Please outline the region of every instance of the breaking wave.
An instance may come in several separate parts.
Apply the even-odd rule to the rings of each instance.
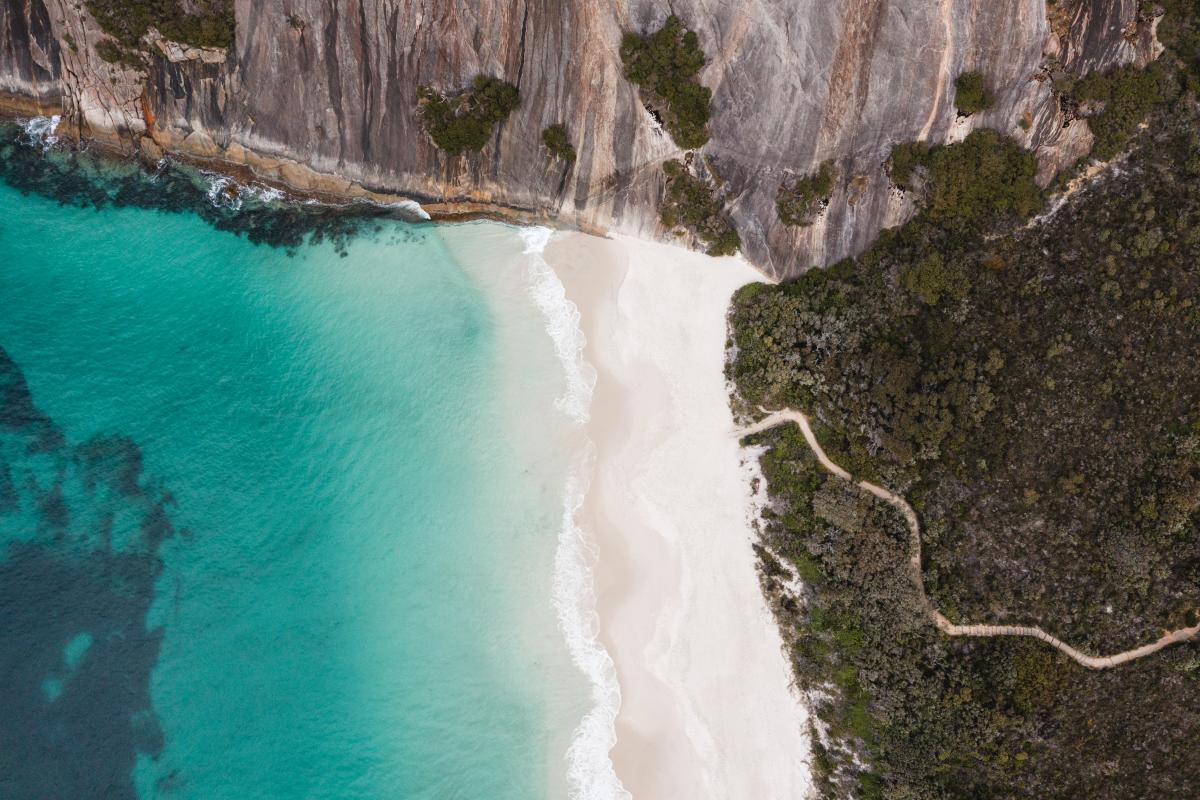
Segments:
[[[590,682],[592,707],[576,727],[566,755],[568,783],[573,800],[632,800],[616,774],[609,754],[616,741],[615,724],[622,700],[614,662],[600,642],[592,566],[596,548],[575,518],[588,492],[593,469],[594,447],[589,440],[572,464],[566,478],[553,577],[553,605],[572,660]],[[564,370],[567,386],[564,395],[555,402],[558,408],[577,425],[588,423],[596,372],[582,354],[587,340],[580,327],[581,315],[577,306],[566,297],[565,289],[543,255],[552,233],[546,228],[532,227],[519,230],[527,257],[530,293],[546,319],[546,326]]]
[[[274,188],[253,184],[247,185],[239,183],[229,176],[203,169],[201,173],[207,184],[207,197],[214,207],[238,211],[242,208],[246,199],[253,199],[265,204],[286,199],[284,192]]]
[[[54,115],[49,117],[40,116],[18,121],[23,130],[20,140],[25,145],[38,148],[44,151],[54,149],[60,142],[56,132],[61,120],[61,115]]]
[[[520,228],[520,235],[525,244],[524,253],[529,256],[528,273],[531,295],[546,319],[546,326],[564,370],[567,386],[565,394],[556,401],[556,406],[577,423],[587,423],[590,417],[590,404],[596,378],[596,370],[582,357],[586,339],[580,327],[581,316],[578,307],[566,297],[563,285],[544,258],[544,251],[552,232],[542,227]]]

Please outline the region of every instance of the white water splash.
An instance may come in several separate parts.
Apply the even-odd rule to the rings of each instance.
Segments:
[[[565,486],[560,530],[554,563],[553,605],[572,660],[589,681],[593,705],[574,731],[566,756],[569,789],[572,800],[633,800],[617,777],[609,753],[617,741],[615,724],[622,700],[613,659],[600,643],[592,567],[595,557],[595,547],[575,518],[587,494],[593,469],[594,447],[589,440],[569,470]],[[587,423],[597,371],[582,357],[586,339],[580,327],[580,310],[566,297],[565,288],[543,256],[552,232],[544,228],[524,228],[519,231],[529,258],[528,272],[530,292],[546,320],[546,329],[553,341],[566,378],[567,390],[556,402],[557,407],[578,425]]]
[[[207,197],[214,207],[240,211],[247,197],[263,203],[269,203],[286,199],[284,192],[274,188],[255,184],[243,185],[228,176],[202,169],[201,173],[208,184]]]
[[[524,253],[529,256],[528,272],[531,294],[547,321],[546,328],[554,343],[558,357],[564,369],[567,385],[566,393],[556,401],[557,407],[575,421],[582,424],[589,420],[591,399],[597,372],[583,357],[586,338],[580,327],[581,315],[576,305],[566,298],[565,289],[553,270],[544,259],[544,252],[552,233],[549,229],[541,227],[520,228],[519,234],[525,244]]]
[[[61,115],[54,115],[49,117],[40,116],[18,121],[23,127],[21,142],[28,146],[39,148],[44,151],[54,149],[59,143],[59,138],[56,133],[58,127],[61,121]]]
[[[408,199],[404,199],[390,204],[389,205],[415,217],[422,220],[430,220],[431,216],[423,208],[418,202]]]
[[[633,800],[616,774],[609,754],[617,740],[615,725],[622,699],[614,662],[599,640],[599,628],[592,568],[595,558],[595,547],[574,519],[587,494],[593,467],[594,447],[589,443],[569,472],[564,493],[563,515],[555,557],[553,592],[554,605],[572,660],[590,682],[593,706],[576,727],[566,755],[568,783],[572,800]]]

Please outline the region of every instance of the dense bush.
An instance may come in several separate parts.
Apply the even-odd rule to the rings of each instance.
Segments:
[[[496,126],[504,121],[520,105],[518,89],[511,84],[488,76],[478,75],[467,90],[451,95],[444,94],[428,86],[419,86],[417,93],[421,119],[428,133],[438,147],[451,155],[482,150],[489,141]]]
[[[1042,195],[1034,180],[1037,172],[1036,159],[1016,143],[991,130],[979,130],[971,133],[963,142],[934,149],[927,160],[929,177],[928,217],[934,223],[949,228],[958,229],[985,224],[995,218],[1024,218],[1035,212],[1042,205]]]
[[[977,71],[961,73],[955,81],[955,103],[960,115],[967,116],[990,109],[994,104],[994,98],[991,92],[986,86],[983,74]]]
[[[888,164],[888,170],[894,184],[901,189],[911,189],[913,177],[918,167],[923,164],[930,148],[926,144],[919,142],[900,143],[892,148]]]
[[[123,47],[115,41],[110,39],[106,39],[98,42],[95,47],[97,55],[107,63],[121,65],[135,69],[139,69],[143,66],[143,62],[136,50],[128,49]]]
[[[820,166],[816,173],[781,185],[778,192],[776,202],[777,212],[782,223],[791,226],[810,225],[828,203],[838,173],[832,162],[827,161]]]
[[[707,128],[711,90],[697,83],[696,77],[706,60],[695,32],[685,29],[679,17],[670,15],[659,30],[645,37],[629,32],[623,35],[620,51],[626,77],[641,88],[644,99],[656,109],[665,127],[680,148],[693,149],[703,146],[709,139]]]
[[[126,48],[135,48],[150,27],[156,27],[167,39],[201,47],[232,47],[235,36],[234,0],[106,0],[86,0],[87,7],[104,31],[116,39],[118,43]]]
[[[566,125],[560,124],[554,124],[544,129],[542,135],[543,142],[552,155],[569,163],[573,163],[577,157],[575,149],[571,143]]]
[[[1037,168],[1036,159],[1016,143],[991,130],[974,130],[963,142],[931,149],[920,143],[907,143],[894,147],[890,160],[892,180],[903,188],[913,188],[915,176],[920,172],[926,197],[926,209],[922,218],[939,227],[960,232],[1004,219],[1024,218],[1035,212],[1042,204],[1042,194],[1035,182]]]
[[[1156,5],[1162,8],[1164,12],[1157,29],[1157,38],[1168,50],[1170,57],[1179,59],[1189,90],[1200,93],[1200,17],[1195,0],[1157,0]]]
[[[1107,160],[1118,154],[1125,146],[1149,113],[1157,106],[1173,98],[1178,92],[1177,77],[1159,62],[1143,70],[1132,66],[1121,67],[1107,73],[1093,73],[1074,85],[1074,97],[1080,101],[1098,107],[1098,112],[1088,115],[1088,124],[1096,138],[1092,154],[1098,159]]]
[[[1074,197],[1052,219],[1030,227],[1010,224],[1036,205],[1025,179],[1030,171],[998,136],[938,149],[911,148],[891,165],[906,185],[921,173],[929,207],[903,228],[886,233],[863,255],[779,286],[748,286],[735,297],[731,374],[747,407],[793,405],[813,413],[815,431],[835,462],[906,495],[922,517],[925,590],[942,612],[955,621],[1036,624],[1089,652],[1113,652],[1157,639],[1162,630],[1193,623],[1200,604],[1200,376],[1187,354],[1200,352],[1200,121],[1193,106],[1157,111],[1121,171]],[[894,512],[820,469],[795,429],[778,429],[762,436],[764,473],[776,502],[765,516],[763,582],[784,625],[797,677],[830,735],[813,750],[814,779],[823,797],[988,798],[1195,797],[1200,781],[1192,740],[1200,725],[1200,649],[1183,645],[1107,673],[1084,670],[1036,640],[945,638],[921,614],[905,577],[905,528]],[[805,582],[804,598],[787,597],[785,564]]]
[[[667,193],[660,211],[660,220],[667,229],[683,227],[695,234],[708,245],[707,254],[715,256],[733,255],[740,248],[740,237],[724,216],[721,204],[714,196],[712,188],[705,180],[690,173],[681,161],[668,161],[662,166],[667,177]]]

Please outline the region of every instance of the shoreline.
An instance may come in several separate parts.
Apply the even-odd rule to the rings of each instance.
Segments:
[[[591,486],[575,519],[596,550],[594,574],[599,640],[614,662],[622,696],[611,757],[617,777],[636,800],[667,798],[801,797],[809,789],[807,713],[795,690],[780,631],[761,589],[752,547],[754,503],[747,454],[739,446],[724,376],[727,307],[735,288],[763,277],[741,259],[716,259],[670,246],[621,237],[604,240],[567,233],[553,238],[545,254],[579,311],[587,343],[583,354],[598,372],[587,430],[596,452]]]
[[[741,258],[718,260],[677,246],[578,231],[549,235],[545,261],[578,311],[577,328],[588,339],[582,355],[599,373],[589,411],[579,422],[595,447],[595,469],[581,505],[567,510],[579,527],[585,562],[595,546],[595,607],[582,610],[595,635],[589,644],[616,674],[612,719],[600,719],[615,735],[588,747],[590,768],[611,772],[639,800],[684,796],[701,798],[802,796],[809,786],[806,710],[794,690],[781,634],[760,587],[754,554],[750,479],[735,429],[724,373],[727,310],[734,289],[765,277]],[[179,160],[247,184],[272,187],[252,170],[230,170],[234,163]],[[584,784],[603,790],[596,800],[628,797],[600,774]],[[486,214],[431,216],[431,221],[444,223],[496,218]],[[390,200],[362,197],[340,199],[389,205],[412,200],[398,196]],[[287,189],[287,201],[329,200]],[[501,218],[510,225],[542,221]],[[104,152],[121,152],[98,143]]]
[[[283,192],[296,201],[314,201],[330,205],[344,205],[363,202],[381,205],[416,203],[429,215],[429,222],[452,223],[485,220],[521,226],[539,225],[562,231],[576,231],[602,237],[609,235],[609,230],[562,219],[559,215],[531,208],[523,208],[467,198],[441,199],[419,192],[403,192],[368,187],[336,174],[319,172],[304,163],[290,158],[259,153],[240,145],[222,150],[214,143],[207,153],[184,149],[188,141],[159,131],[158,136],[91,129],[86,137],[65,115],[58,135],[76,147],[96,148],[112,158],[137,160],[152,165],[164,156],[196,168],[219,173],[243,184],[255,184]],[[50,116],[64,113],[58,98],[52,102],[0,90],[0,122],[17,122],[33,116]],[[139,140],[149,146],[153,152],[139,144]]]

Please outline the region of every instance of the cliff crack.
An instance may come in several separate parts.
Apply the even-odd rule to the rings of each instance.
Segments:
[[[523,16],[518,46],[519,54],[519,62],[515,84],[519,87],[521,86],[521,81],[525,60],[525,46],[527,26],[529,15],[528,1],[523,4]]]

